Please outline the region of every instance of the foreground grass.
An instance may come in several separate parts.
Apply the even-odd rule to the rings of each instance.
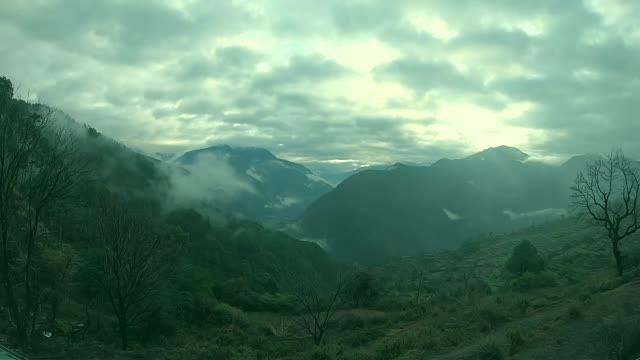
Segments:
[[[244,312],[226,305],[220,307],[224,321],[215,327],[192,327],[137,343],[128,352],[115,351],[117,340],[110,336],[113,324],[106,318],[101,333],[91,334],[92,341],[77,339],[63,344],[58,340],[46,340],[45,348],[56,349],[70,359],[214,359],[218,360],[281,359],[340,360],[442,359],[634,359],[640,355],[640,282],[639,271],[633,260],[638,247],[630,241],[626,249],[629,270],[624,278],[615,277],[607,243],[592,228],[568,220],[513,234],[487,237],[447,253],[397,259],[381,267],[370,269],[380,289],[381,297],[367,308],[354,309],[342,304],[321,346],[313,346],[311,340],[295,323],[295,315],[286,313]],[[555,285],[541,288],[513,290],[504,271],[504,265],[514,246],[525,238],[537,247],[555,280]]]

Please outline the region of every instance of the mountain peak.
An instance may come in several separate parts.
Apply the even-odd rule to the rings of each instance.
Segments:
[[[503,146],[493,147],[489,148],[469,156],[465,159],[487,160],[516,161],[521,162],[529,158],[529,155],[514,147],[502,145]]]
[[[190,163],[194,162],[196,157],[202,154],[211,154],[238,157],[248,160],[260,161],[271,160],[275,160],[278,158],[267,149],[255,147],[238,147],[227,145],[216,145],[205,148],[189,151],[182,155],[179,159],[183,163]]]
[[[227,145],[217,145],[202,149],[202,151],[215,152],[229,154],[235,154],[253,157],[265,159],[274,159],[277,157],[268,150],[263,148],[255,147],[239,147]]]

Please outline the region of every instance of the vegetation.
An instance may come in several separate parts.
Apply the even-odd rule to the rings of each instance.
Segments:
[[[507,270],[513,274],[520,276],[528,272],[533,273],[539,273],[545,269],[544,261],[539,254],[537,248],[529,241],[525,239],[520,242],[514,249],[512,254],[506,264]]]
[[[640,192],[640,170],[636,164],[624,156],[621,151],[614,151],[603,160],[598,160],[588,165],[586,171],[578,173],[572,191],[573,204],[577,211],[604,227],[611,244],[618,275],[623,276],[624,264],[619,245],[620,241],[631,236],[640,229],[640,204],[639,200]]]
[[[74,141],[68,132],[53,127],[50,110],[42,108],[30,109],[26,103],[13,100],[13,87],[9,80],[3,77],[0,80],[0,243],[0,271],[7,304],[12,321],[15,325],[18,341],[23,347],[27,344],[36,329],[42,298],[43,284],[39,280],[42,276],[37,262],[47,261],[39,255],[48,244],[42,242],[44,235],[41,227],[46,213],[58,202],[70,195],[73,187],[80,179],[81,169],[72,156],[74,150]]]
[[[611,223],[569,217],[512,231],[475,236],[459,248],[433,253],[420,253],[367,264],[338,264],[319,246],[224,212],[208,204],[169,203],[164,196],[173,184],[166,164],[136,153],[45,106],[13,99],[11,83],[3,77],[0,82],[0,275],[2,283],[0,331],[10,346],[36,357],[123,359],[324,359],[339,360],[374,359],[542,359],[634,359],[639,356],[640,243],[633,240],[635,210],[633,169],[618,152],[596,167],[597,180],[607,179],[612,170],[617,176],[605,206]],[[625,241],[625,256],[613,256],[625,276],[611,276],[610,249],[601,236]],[[482,162],[504,161],[502,150],[492,156],[465,159],[464,167],[478,171]],[[449,176],[432,178],[434,188],[463,168],[463,163],[436,165]],[[452,219],[439,209],[429,216],[446,216],[449,225],[465,226],[461,219]],[[509,156],[507,170],[530,168]],[[410,185],[419,186],[422,172]],[[368,254],[389,250],[384,245]]]
[[[301,225],[307,236],[326,239],[334,254],[341,259],[370,265],[385,262],[396,256],[413,256],[421,253],[455,249],[465,241],[480,234],[509,232],[531,224],[559,218],[562,212],[535,212],[541,209],[565,209],[569,202],[569,188],[575,173],[570,167],[523,161],[529,156],[514,148],[498,147],[488,149],[463,159],[443,159],[428,167],[398,165],[389,170],[365,170],[351,177],[310,205],[301,217]]]
[[[341,280],[339,280],[332,290],[323,292],[318,285],[311,285],[307,282],[302,282],[295,292],[296,299],[302,308],[302,314],[294,320],[300,327],[312,337],[313,344],[317,346],[321,344],[323,338],[327,331],[336,312],[339,299],[344,286]]]

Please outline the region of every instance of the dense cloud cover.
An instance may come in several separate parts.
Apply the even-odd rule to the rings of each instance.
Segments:
[[[175,152],[221,143],[269,148],[281,157],[305,163],[344,164],[392,163],[398,161],[429,162],[441,157],[459,157],[487,147],[504,144],[518,147],[538,158],[557,159],[580,153],[606,151],[617,145],[634,157],[640,156],[638,107],[640,103],[640,2],[621,0],[558,1],[554,0],[437,0],[273,1],[145,0],[127,1],[44,0],[38,1],[4,1],[0,7],[0,72],[13,80],[22,96],[36,97],[130,145],[151,152]]]

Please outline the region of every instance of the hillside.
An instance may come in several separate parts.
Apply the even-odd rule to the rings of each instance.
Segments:
[[[45,106],[4,98],[0,104],[5,159],[0,165],[21,175],[2,179],[11,191],[2,193],[4,241],[3,303],[6,311],[0,318],[0,341],[37,358],[94,359],[280,359],[284,360],[503,359],[636,359],[640,354],[640,314],[636,299],[640,294],[640,245],[637,234],[622,240],[624,276],[615,277],[610,245],[599,226],[568,216],[557,219],[566,205],[566,188],[557,186],[593,157],[577,157],[558,167],[532,162],[519,150],[505,147],[490,149],[460,160],[442,160],[426,168],[397,164],[384,170],[357,173],[322,199],[367,180],[366,187],[344,206],[357,211],[375,232],[382,221],[396,221],[381,249],[362,242],[359,251],[372,259],[386,251],[375,265],[338,263],[312,241],[303,241],[189,198],[179,201],[187,187],[176,188],[177,182],[191,179],[193,168],[183,168],[144,156],[57,111],[55,127],[41,126],[41,114],[51,114]],[[430,252],[419,242],[392,243],[407,228],[418,233],[423,225],[451,242]],[[254,166],[253,157],[274,161],[272,154],[260,149],[242,149],[235,166]],[[65,152],[55,133],[66,124],[74,151]],[[461,241],[463,234],[501,228]],[[405,256],[397,247],[404,246],[420,254]],[[83,176],[67,178],[77,168]],[[186,182],[195,191],[199,182]],[[305,168],[285,164],[304,173]],[[450,226],[437,225],[444,218]],[[8,167],[23,160],[23,166]]]
[[[387,360],[428,359],[451,360],[504,359],[532,360],[541,359],[617,359],[634,360],[640,353],[637,338],[640,334],[640,313],[635,299],[640,296],[639,267],[640,245],[631,241],[624,247],[630,261],[626,277],[616,279],[609,247],[599,228],[569,218],[505,235],[493,235],[467,243],[460,248],[437,254],[399,258],[383,265],[357,270],[370,274],[375,290],[365,304],[354,306],[346,293],[321,345],[312,347],[310,336],[296,324],[304,314],[294,310],[278,311],[248,311],[234,314],[233,320],[205,330],[186,332],[177,338],[127,352],[103,351],[103,359],[133,359],[144,355],[172,359],[213,357],[217,359],[300,359],[355,360],[374,359]],[[530,241],[538,250],[546,265],[546,272],[535,275],[534,279],[551,278],[541,286],[516,287],[515,279],[505,271],[505,266],[515,246],[524,240]],[[96,349],[75,354],[76,358],[97,353]]]
[[[186,170],[174,164],[169,164],[135,152],[91,127],[80,124],[61,111],[39,104],[33,104],[10,98],[2,98],[0,110],[2,125],[6,121],[25,122],[24,126],[35,135],[49,140],[60,130],[70,149],[65,167],[77,167],[81,177],[64,188],[64,196],[49,204],[50,208],[37,214],[40,222],[34,235],[41,244],[33,250],[39,261],[69,261],[64,271],[56,268],[65,283],[64,303],[80,306],[83,300],[77,296],[95,279],[85,279],[94,257],[108,251],[95,242],[100,237],[99,224],[110,216],[120,216],[112,211],[103,211],[99,208],[106,204],[133,219],[150,231],[156,231],[170,243],[166,246],[172,250],[170,264],[174,269],[172,282],[187,281],[183,290],[197,295],[202,289],[189,282],[198,279],[203,283],[195,285],[218,289],[217,299],[243,308],[260,309],[280,309],[293,306],[289,298],[274,296],[284,284],[291,282],[301,274],[323,274],[317,278],[321,283],[335,275],[338,265],[315,243],[301,241],[247,219],[240,219],[224,209],[208,205],[196,209],[183,206],[191,203],[188,198],[180,201],[179,197],[184,195],[183,189],[176,188],[176,177],[188,174]],[[26,215],[30,205],[22,202],[32,193],[25,192],[35,183],[23,182],[18,187],[16,200],[8,202],[12,224],[20,225],[7,231],[12,237],[9,246],[18,249],[24,246],[20,241],[30,219]],[[51,124],[38,129],[27,122],[38,118],[32,114],[41,114]],[[35,152],[20,156],[35,162],[40,160],[40,153]],[[7,157],[19,151],[20,147],[3,148]],[[106,304],[100,304],[94,311],[103,312]],[[1,322],[6,325],[9,320],[3,315]],[[15,260],[17,269],[22,260]],[[39,181],[49,181],[45,176]],[[2,133],[3,137],[12,133]]]
[[[514,148],[500,147],[488,149],[463,159],[452,160],[443,159],[427,167],[400,165],[384,170],[363,171],[346,180],[336,188],[310,205],[302,216],[300,223],[306,236],[326,241],[333,253],[344,259],[366,262],[376,262],[392,256],[415,255],[429,251],[455,248],[464,241],[483,233],[501,233],[562,216],[569,203],[569,187],[575,175],[572,169],[527,160],[527,155]]]
[[[224,192],[223,184],[233,181],[236,189],[234,196],[211,199],[222,207],[246,217],[266,221],[274,221],[297,218],[310,203],[333,188],[304,166],[278,158],[266,149],[223,146],[216,146],[208,148],[190,151],[176,159],[175,163],[184,167],[195,176],[202,174],[207,174],[213,184],[215,178],[226,177],[217,189],[214,185],[209,189],[204,188],[199,197],[207,197],[206,191],[212,193],[219,191]],[[225,174],[220,174],[224,169],[228,169]]]

